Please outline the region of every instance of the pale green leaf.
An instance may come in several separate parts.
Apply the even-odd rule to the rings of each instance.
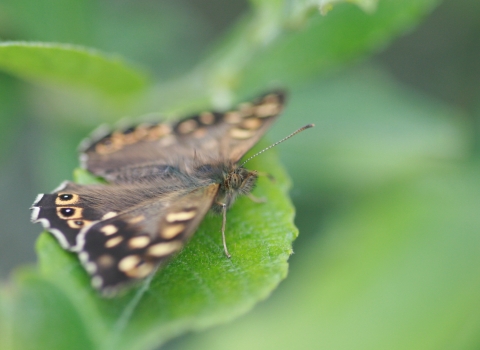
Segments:
[[[31,81],[66,85],[93,89],[110,96],[124,96],[140,92],[146,86],[146,79],[143,72],[130,66],[119,57],[109,56],[95,50],[73,45],[64,44],[24,42],[2,42],[0,46],[0,70]]]

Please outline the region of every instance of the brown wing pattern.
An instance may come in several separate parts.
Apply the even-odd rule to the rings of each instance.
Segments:
[[[143,181],[137,184],[105,185],[80,185],[66,181],[50,194],[39,194],[32,206],[31,221],[42,223],[43,227],[54,234],[64,249],[78,250],[77,237],[81,229],[96,222],[113,217],[130,208],[134,208],[150,201],[160,202],[169,201],[174,192],[178,195],[184,193],[192,185],[194,189],[202,185],[191,181],[182,181],[182,174],[177,175],[166,181],[160,178],[147,182]]]
[[[92,276],[92,284],[95,288],[100,289],[107,294],[118,289],[122,285],[146,277],[160,264],[179,251],[192,235],[211,206],[218,189],[217,183],[185,192],[181,191],[169,193],[160,200],[148,200],[115,216],[93,224],[80,232],[77,242],[79,250],[79,257],[85,268]]]
[[[174,123],[142,124],[125,130],[112,132],[95,141],[86,143],[81,159],[84,167],[93,173],[114,182],[122,182],[154,175],[169,177],[172,172],[191,173],[193,160],[207,165],[210,161],[228,160],[236,162],[257,142],[275,120],[283,108],[285,97],[284,92],[273,92],[262,96],[253,102],[240,104],[237,108],[226,112],[205,112],[186,118]]]

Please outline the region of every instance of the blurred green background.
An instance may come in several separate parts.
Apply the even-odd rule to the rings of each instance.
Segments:
[[[272,297],[238,320],[202,333],[184,336],[165,345],[169,349],[311,349],[476,349],[480,347],[480,171],[479,156],[480,84],[480,2],[465,0],[446,0],[426,15],[407,13],[397,21],[399,29],[389,37],[373,30],[369,33],[372,44],[353,49],[347,18],[360,18],[363,23],[351,22],[355,31],[375,20],[376,12],[368,14],[350,4],[339,4],[324,17],[314,12],[321,35],[313,39],[291,36],[268,52],[261,53],[254,65],[246,70],[244,82],[237,85],[240,97],[252,96],[273,83],[287,84],[291,98],[285,114],[267,136],[275,141],[305,123],[315,123],[317,127],[279,147],[278,152],[293,181],[292,198],[297,211],[296,223],[301,233],[295,244],[289,275]],[[36,261],[34,245],[41,227],[29,223],[29,208],[37,193],[50,191],[65,179],[71,179],[72,170],[77,166],[76,145],[98,124],[153,111],[193,109],[192,91],[186,92],[188,102],[165,103],[169,95],[181,102],[182,76],[207,58],[233,24],[244,19],[250,5],[244,1],[196,0],[138,1],[116,0],[0,0],[0,39],[57,42],[84,45],[120,55],[147,72],[155,87],[145,103],[123,110],[120,103],[102,105],[86,91],[64,91],[56,86],[21,80],[8,73],[0,73],[0,223],[0,275],[5,281],[15,266]],[[295,51],[307,58],[303,61],[279,61],[282,53]],[[341,30],[321,32],[322,24],[340,22]],[[320,63],[307,52],[320,52]],[[317,38],[326,48],[310,46]],[[275,76],[275,68],[285,71],[281,77]]]

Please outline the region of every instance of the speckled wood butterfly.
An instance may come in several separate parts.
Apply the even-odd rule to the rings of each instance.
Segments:
[[[222,231],[225,253],[229,256],[225,242],[226,210],[231,207],[238,195],[249,195],[255,184],[258,172],[245,169],[239,161],[248,150],[253,147],[272,124],[283,109],[285,97],[283,92],[273,92],[262,96],[253,102],[240,104],[237,109],[226,112],[205,112],[171,123],[141,124],[137,126],[100,135],[96,133],[81,144],[82,153],[80,157],[83,167],[92,173],[105,179],[111,184],[81,185],[70,182],[64,182],[50,194],[39,194],[32,207],[32,222],[39,222],[56,237],[63,248],[77,253],[82,264],[91,276],[92,286],[107,294],[112,293],[124,284],[144,278],[179,250],[192,235],[209,209],[223,214]]]

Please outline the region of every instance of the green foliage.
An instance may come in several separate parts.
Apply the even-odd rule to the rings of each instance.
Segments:
[[[40,81],[52,83],[61,83],[73,86],[80,86],[97,90],[102,93],[114,96],[118,95],[123,96],[137,92],[145,86],[145,78],[143,74],[128,66],[119,58],[110,57],[91,49],[62,44],[15,42],[0,43],[0,68],[5,71],[33,81]]]
[[[0,146],[7,150],[14,130],[18,128],[28,110],[43,136],[30,157],[42,160],[31,166],[41,189],[56,185],[64,174],[71,172],[71,153],[86,125],[94,126],[106,120],[151,112],[188,111],[226,105],[277,85],[289,87],[291,99],[285,113],[271,132],[271,139],[276,140],[304,124],[313,122],[318,126],[291,141],[279,152],[295,183],[294,192],[301,238],[296,244],[289,278],[272,298],[239,321],[173,342],[169,348],[224,349],[328,348],[333,349],[475,349],[479,326],[476,297],[480,282],[476,271],[478,264],[478,165],[471,155],[476,136],[462,114],[445,104],[406,89],[373,65],[340,71],[349,63],[381,49],[397,36],[412,29],[438,2],[433,0],[362,0],[350,1],[328,0],[250,0],[250,8],[221,35],[195,67],[169,81],[159,79],[151,86],[145,73],[118,56],[101,53],[136,48],[128,58],[148,56],[155,41],[138,35],[127,43],[126,15],[110,17],[89,2],[36,0],[7,1],[3,7],[17,22],[0,25],[0,31],[18,26],[35,42],[0,42],[0,69],[9,76],[0,76]],[[37,242],[38,266],[18,268],[0,290],[0,348],[5,349],[152,349],[188,331],[198,331],[232,320],[267,298],[285,277],[297,230],[293,224],[294,211],[287,194],[290,182],[273,151],[249,162],[247,167],[274,174],[276,181],[261,177],[255,195],[269,199],[264,205],[251,202],[248,198],[239,199],[227,216],[227,240],[232,259],[225,259],[220,239],[221,218],[209,215],[181,253],[155,275],[115,298],[101,298],[90,286],[89,278],[74,254],[63,251],[52,236],[43,232]],[[171,41],[164,32],[162,47],[172,65],[185,63],[185,45],[175,37],[187,23],[193,38],[204,24],[193,11],[176,4],[162,16],[174,28]],[[117,35],[104,46],[87,22],[108,23],[98,31]],[[82,184],[102,181],[81,170],[74,170],[74,179]],[[35,3],[40,14],[48,14],[49,24],[24,9]],[[136,16],[131,33],[146,33]],[[149,68],[162,77],[162,70],[182,71],[177,67]],[[21,80],[34,84],[35,88],[22,86]],[[92,104],[86,94],[101,102]]]

